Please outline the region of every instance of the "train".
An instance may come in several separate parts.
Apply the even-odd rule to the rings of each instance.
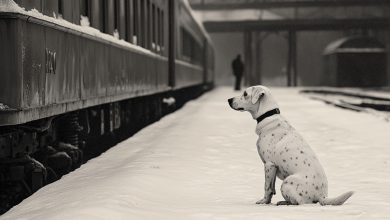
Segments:
[[[0,7],[0,214],[4,212],[45,185],[57,180],[116,143],[130,136],[147,125],[176,110],[186,102],[212,89],[214,85],[214,50],[212,42],[201,24],[194,16],[187,0],[6,0],[0,0]]]

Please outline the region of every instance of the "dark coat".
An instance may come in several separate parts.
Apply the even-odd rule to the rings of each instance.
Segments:
[[[233,60],[232,63],[233,74],[236,76],[242,76],[242,75],[244,71],[244,65],[240,59],[238,58],[237,58]]]

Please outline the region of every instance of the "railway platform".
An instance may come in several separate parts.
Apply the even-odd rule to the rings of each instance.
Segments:
[[[352,189],[355,193],[343,206],[322,206],[315,204],[296,206],[255,205],[256,201],[263,196],[264,171],[262,163],[257,153],[255,128],[256,123],[249,114],[234,111],[229,108],[227,99],[238,94],[230,89],[221,87],[214,90],[187,104],[181,109],[140,131],[132,137],[85,164],[75,171],[64,176],[58,181],[44,187],[0,217],[1,220],[28,219],[314,219],[386,219],[390,214],[390,180],[388,176],[390,167],[390,123],[377,115],[367,111],[354,111],[335,107],[318,100],[311,99],[308,94],[299,93],[300,88],[271,88],[280,105],[281,113],[301,134],[311,146],[319,158],[327,174],[329,185],[329,196],[333,197]],[[272,200],[273,204],[282,199],[280,192],[280,180],[277,180],[276,195]]]

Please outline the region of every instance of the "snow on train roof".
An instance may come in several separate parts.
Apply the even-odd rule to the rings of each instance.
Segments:
[[[41,13],[35,9],[28,11],[21,7],[16,3],[12,0],[0,0],[0,12],[8,12],[21,14],[36,18],[42,20],[73,30],[101,39],[108,41],[121,46],[132,49],[136,51],[155,56],[159,56],[151,51],[136,45],[130,43],[122,39],[117,39],[119,38],[114,37],[114,33],[112,35],[100,32],[99,30],[89,26],[83,26],[75,24],[63,19],[59,16],[51,17],[45,15]],[[86,22],[81,22],[84,23]]]
[[[34,9],[28,11],[21,7],[15,2],[12,0],[0,0],[0,12],[8,12],[21,14],[36,18],[42,20],[64,27],[105,40],[128,48],[133,49],[137,51],[152,55],[158,55],[151,51],[137,45],[128,42],[122,39],[115,37],[115,33],[112,35],[104,33],[97,29],[89,26],[87,21],[88,25],[77,25],[61,18],[61,16],[49,17]],[[200,29],[209,42],[211,42],[211,39],[208,34],[203,25],[202,21],[198,17],[194,15],[193,11],[188,1],[189,0],[182,0],[183,4],[187,9],[198,25]],[[81,23],[87,23],[83,21],[81,17]]]
[[[195,21],[198,25],[201,31],[204,35],[207,38],[208,42],[212,42],[211,38],[210,37],[203,24],[203,19],[196,14],[192,9],[188,0],[182,0],[183,4],[191,15]]]

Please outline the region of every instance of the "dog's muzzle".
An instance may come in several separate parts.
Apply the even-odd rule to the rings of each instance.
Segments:
[[[229,98],[231,99],[228,99],[229,106],[233,109],[239,111],[244,111],[244,109],[242,108],[238,108],[233,106],[233,98]]]

